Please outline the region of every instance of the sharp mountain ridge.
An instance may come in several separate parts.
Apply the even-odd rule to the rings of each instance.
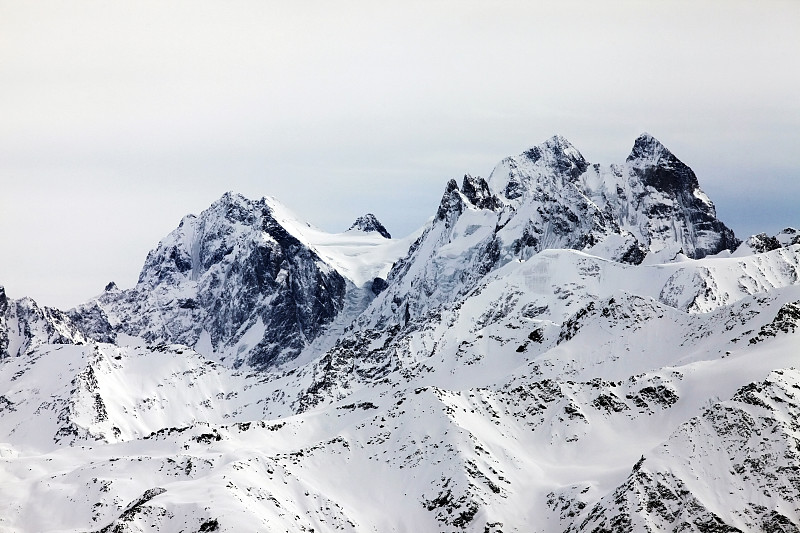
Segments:
[[[714,531],[800,531],[800,485],[797,436],[800,328],[800,233],[792,228],[739,240],[720,219],[693,171],[652,136],[642,133],[622,164],[592,165],[561,135],[499,162],[486,179],[469,175],[447,182],[437,211],[416,233],[395,239],[372,213],[358,218],[348,230],[332,234],[306,223],[271,196],[253,200],[228,192],[199,215],[189,215],[148,254],[135,287],[121,289],[113,282],[85,304],[66,311],[41,307],[28,297],[16,300],[0,295],[0,531],[342,531],[541,532]]]

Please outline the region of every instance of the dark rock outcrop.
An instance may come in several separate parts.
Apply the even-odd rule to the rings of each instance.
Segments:
[[[634,174],[645,187],[645,195],[650,188],[662,194],[669,201],[653,203],[647,206],[644,214],[653,219],[663,220],[681,228],[681,233],[676,237],[683,241],[683,251],[689,257],[697,259],[726,250],[734,251],[740,242],[731,230],[717,218],[713,204],[701,190],[695,173],[656,139],[645,132],[637,138],[630,154],[626,160]]]
[[[9,299],[6,295],[4,288],[0,287],[0,359],[8,357],[16,357],[41,344],[83,344],[95,339],[81,329],[80,325],[75,323],[67,313],[53,308],[40,306],[31,298],[22,298],[18,300]]]
[[[358,217],[356,220],[351,226],[348,231],[353,229],[365,232],[376,232],[388,239],[390,239],[391,235],[372,213],[366,213],[368,214]]]
[[[495,210],[499,208],[502,204],[498,198],[490,191],[488,184],[485,179],[478,177],[473,177],[468,174],[464,176],[461,189],[465,197],[476,207],[480,209],[486,209]]]
[[[794,228],[789,227],[784,229],[775,236],[769,236],[765,233],[759,233],[748,238],[742,245],[748,247],[754,253],[764,253],[784,247],[792,246],[800,243],[800,232]]]
[[[251,201],[239,195],[228,193],[199,216],[189,216],[148,255],[136,286],[130,290],[105,292],[97,301],[112,320],[116,331],[143,337],[149,342],[181,343],[193,346],[207,333],[213,349],[223,352],[235,349],[236,364],[247,363],[260,368],[266,368],[292,359],[331,322],[342,308],[346,285],[344,278],[320,259],[315,252],[295,237],[275,219],[269,199]]]

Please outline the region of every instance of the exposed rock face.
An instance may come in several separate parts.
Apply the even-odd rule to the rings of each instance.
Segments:
[[[371,283],[371,294],[380,298],[358,322],[381,328],[408,324],[467,294],[486,274],[514,260],[527,260],[545,249],[568,248],[624,263],[639,264],[649,255],[653,262],[672,260],[679,252],[694,259],[735,247],[739,241],[716,217],[713,205],[703,193],[693,172],[652,136],[644,134],[637,139],[624,165],[592,166],[564,137],[556,136],[497,165],[488,180],[465,175],[460,185],[454,180],[448,182],[435,218],[387,276]],[[121,291],[111,282],[97,301],[74,309],[65,319],[86,338],[112,343],[119,332],[142,337],[149,342],[178,342],[224,354],[238,365],[246,362],[262,369],[293,359],[327,327],[344,307],[347,283],[327,254],[324,258],[285,227],[286,220],[275,216],[272,200],[251,201],[229,192],[199,216],[190,215],[148,255],[136,288]],[[391,237],[374,215],[370,214],[358,218],[350,229]],[[764,241],[765,249],[775,246],[773,240]]]
[[[645,209],[642,210],[649,220],[646,226],[640,226],[643,234],[647,232],[651,242],[666,242],[676,240],[681,243],[683,253],[692,258],[700,258],[726,250],[733,251],[740,243],[732,231],[717,219],[713,204],[700,188],[694,172],[677,158],[657,140],[648,134],[642,134],[635,142],[633,149],[626,161],[632,175],[637,177],[646,189],[633,200]],[[650,194],[649,188],[655,190],[659,195]]]
[[[493,190],[514,207],[531,211],[532,215],[526,238],[520,242],[532,243],[535,249],[557,247],[584,248],[616,260],[635,263],[642,260],[645,254],[655,254],[660,260],[669,260],[680,252],[692,258],[699,258],[725,250],[734,250],[739,243],[732,231],[717,219],[713,204],[699,187],[695,173],[649,134],[642,134],[635,142],[631,153],[624,164],[606,167],[588,164],[580,153],[565,139],[558,136],[518,156],[506,159],[494,171],[488,181]]]
[[[112,343],[116,342],[116,333],[114,329],[111,325],[108,317],[102,307],[97,302],[93,301],[77,307],[68,311],[67,315],[76,328],[93,341],[100,342]]]
[[[91,335],[83,331],[80,326],[72,321],[69,315],[57,309],[46,307],[40,307],[32,298],[22,298],[18,300],[12,300],[7,297],[4,288],[0,285],[0,359],[8,357],[15,357],[23,354],[29,350],[43,344],[83,344],[93,339]]]
[[[1,528],[17,531],[385,531],[544,532],[713,531],[800,531],[800,373],[796,369],[800,314],[800,249],[796,230],[753,237],[733,254],[687,260],[730,247],[735,240],[715,217],[693,174],[654,138],[640,136],[627,162],[606,167],[591,164],[559,136],[499,164],[488,181],[469,176],[448,182],[434,218],[412,238],[384,239],[369,219],[349,233],[328,234],[310,226],[268,197],[254,202],[229,193],[198,216],[189,216],[149,254],[136,287],[124,291],[110,283],[100,297],[66,313],[39,307],[29,299],[12,301],[0,293],[0,476]],[[378,512],[363,501],[383,502]]]
[[[0,286],[0,358],[8,357],[9,335],[7,321],[8,320],[7,313],[9,303],[3,286]]]
[[[461,190],[465,197],[469,200],[471,204],[480,209],[496,210],[502,205],[500,201],[490,190],[488,184],[485,179],[478,177],[476,178],[466,174],[463,179]]]
[[[781,244],[776,237],[771,237],[764,233],[759,233],[748,238],[744,243],[751,248],[754,253],[763,253],[777,249],[781,247]]]
[[[753,253],[763,253],[778,249],[800,244],[800,232],[794,228],[789,227],[784,229],[775,236],[769,236],[765,233],[761,233],[751,236],[742,243],[742,254]]]
[[[288,232],[274,217],[268,200],[251,201],[229,192],[198,217],[190,215],[148,255],[136,287],[126,291],[108,291],[99,297],[98,302],[108,315],[115,330],[144,338],[149,342],[172,342],[195,346],[205,335],[216,352],[235,347],[238,365],[244,362],[264,369],[295,357],[342,309],[346,283],[342,276],[326,264],[311,250]]]
[[[383,226],[373,214],[369,213],[368,214],[358,217],[348,230],[357,230],[365,232],[376,232],[389,240],[391,236],[384,226]]]

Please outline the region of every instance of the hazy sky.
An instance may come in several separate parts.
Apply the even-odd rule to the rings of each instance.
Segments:
[[[722,218],[741,237],[800,223],[800,2],[675,1],[587,2],[353,1],[100,2],[0,0],[0,280],[11,297],[31,296],[44,305],[70,307],[100,292],[110,279],[125,287],[134,285],[147,252],[189,212],[198,213],[229,189],[253,198],[272,194],[313,224],[330,231],[343,231],[360,213],[373,212],[395,236],[410,233],[434,214],[447,180],[468,173],[486,176],[498,161],[558,133],[568,137],[591,163],[623,162],[639,132],[649,131],[694,169]]]

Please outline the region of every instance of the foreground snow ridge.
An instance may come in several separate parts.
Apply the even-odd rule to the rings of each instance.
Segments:
[[[459,532],[800,531],[800,310],[800,232],[790,227],[775,236],[755,235],[742,242],[720,220],[692,170],[653,137],[643,133],[624,162],[606,167],[590,163],[560,135],[499,163],[487,179],[469,176],[446,183],[440,206],[427,224],[408,238],[395,239],[372,213],[359,217],[347,231],[331,235],[303,221],[271,196],[254,201],[229,192],[197,216],[189,215],[149,253],[136,286],[122,290],[110,282],[103,293],[68,311],[40,307],[31,299],[10,300],[0,286],[0,532],[423,531]]]

